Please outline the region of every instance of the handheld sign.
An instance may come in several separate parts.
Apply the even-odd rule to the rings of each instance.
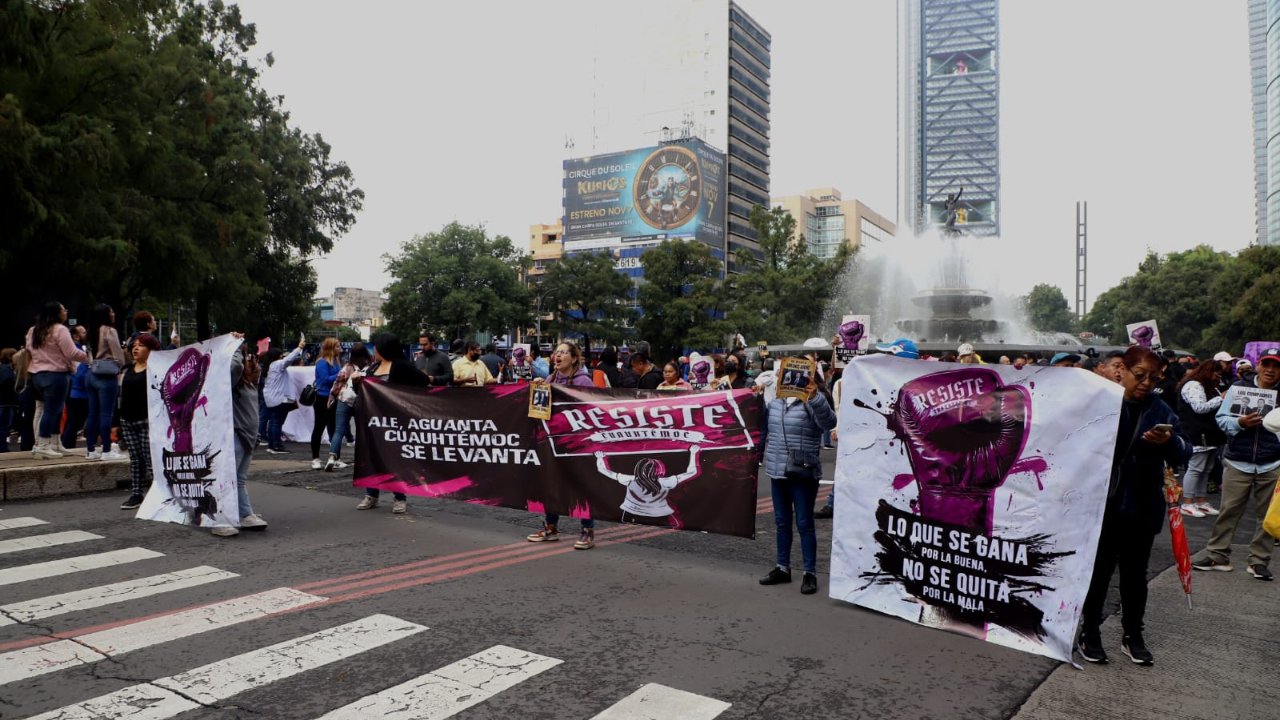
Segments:
[[[528,417],[541,420],[550,420],[552,415],[551,404],[551,388],[544,383],[530,384]]]
[[[777,395],[781,398],[795,398],[805,400],[809,397],[807,389],[815,373],[815,363],[807,358],[797,358],[789,357],[782,359],[779,371],[778,391]]]

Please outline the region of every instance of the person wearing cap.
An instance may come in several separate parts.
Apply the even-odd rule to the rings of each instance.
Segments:
[[[909,359],[919,359],[920,355],[916,344],[911,340],[904,338],[900,338],[890,343],[881,343],[876,345],[876,350],[881,353],[893,355],[897,357]]]
[[[964,364],[984,364],[980,355],[976,353],[972,344],[966,343],[959,346],[957,350],[958,362]]]
[[[1231,542],[1251,494],[1253,498],[1257,522],[1250,545],[1247,572],[1256,579],[1270,581],[1274,575],[1268,568],[1273,542],[1262,526],[1269,508],[1280,468],[1280,437],[1274,429],[1264,426],[1264,416],[1256,411],[1239,418],[1231,414],[1229,404],[1225,402],[1219,406],[1215,419],[1219,427],[1228,437],[1223,457],[1224,467],[1221,488],[1221,505],[1204,557],[1192,563],[1194,569],[1208,571],[1230,571],[1234,568],[1230,562]],[[1259,355],[1256,377],[1252,381],[1238,380],[1233,386],[1275,390],[1280,382],[1280,346],[1266,347]]]
[[[1221,351],[1212,356],[1213,361],[1219,364],[1220,368],[1223,373],[1228,373],[1231,369],[1233,358],[1228,352]]]
[[[1051,367],[1077,367],[1081,359],[1081,355],[1064,352],[1059,352],[1054,355],[1049,363]]]

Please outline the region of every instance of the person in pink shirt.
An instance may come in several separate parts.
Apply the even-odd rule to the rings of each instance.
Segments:
[[[30,354],[29,374],[30,382],[37,399],[43,402],[44,411],[37,429],[36,445],[33,449],[33,456],[55,458],[64,456],[52,438],[57,434],[75,363],[89,363],[89,356],[75,346],[69,330],[66,326],[67,311],[60,302],[49,302],[42,307],[34,325],[26,334],[26,347]]]

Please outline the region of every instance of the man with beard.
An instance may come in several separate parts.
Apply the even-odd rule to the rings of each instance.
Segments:
[[[422,331],[419,336],[420,353],[414,362],[416,367],[428,377],[430,385],[448,385],[453,383],[453,370],[448,355],[436,348],[433,337],[428,331]]]

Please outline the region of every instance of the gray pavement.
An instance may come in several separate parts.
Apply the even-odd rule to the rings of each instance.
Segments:
[[[1060,676],[1123,677],[1127,666],[1070,670],[1053,661],[912,625],[825,597],[831,522],[819,521],[820,594],[801,597],[797,584],[763,589],[755,582],[773,563],[772,515],[758,514],[756,541],[674,531],[642,531],[601,523],[599,547],[589,553],[522,542],[540,521],[530,513],[413,497],[408,515],[392,516],[387,505],[365,513],[353,510],[362,492],[350,486],[350,475],[310,471],[305,446],[294,445],[291,456],[254,458],[253,505],[272,524],[267,531],[221,540],[197,529],[135,520],[117,508],[124,491],[0,505],[0,520],[26,516],[44,519],[49,525],[5,530],[0,540],[71,530],[94,532],[101,540],[0,555],[0,569],[135,546],[164,553],[164,557],[0,587],[0,606],[203,565],[238,574],[234,578],[0,628],[0,653],[15,653],[53,633],[72,638],[115,626],[130,628],[140,619],[286,587],[328,599],[315,605],[9,682],[0,682],[0,719],[27,717],[381,613],[428,628],[417,634],[181,714],[180,718],[314,718],[499,644],[562,662],[454,716],[460,718],[592,718],[649,682],[732,704],[719,718],[1007,718],[1051,705]],[[1184,605],[1162,612],[1155,603],[1183,600],[1153,585],[1150,635],[1160,671],[1172,666],[1175,645],[1201,650],[1215,638],[1192,630]],[[1198,612],[1210,612],[1216,586],[1237,594],[1236,582],[1264,602],[1280,588],[1237,573],[1195,579],[1204,589]],[[1150,697],[1122,695],[1093,712],[1044,717],[1130,717],[1129,709],[1148,707]],[[1256,649],[1236,653],[1231,647],[1224,673],[1242,666],[1256,670]],[[1168,698],[1197,687],[1191,667],[1179,682],[1159,683]],[[1166,533],[1157,539],[1153,573],[1171,564]],[[1274,615],[1250,619],[1258,638],[1275,637]],[[1192,549],[1202,546],[1208,520],[1189,521]],[[0,680],[17,666],[0,660]]]

